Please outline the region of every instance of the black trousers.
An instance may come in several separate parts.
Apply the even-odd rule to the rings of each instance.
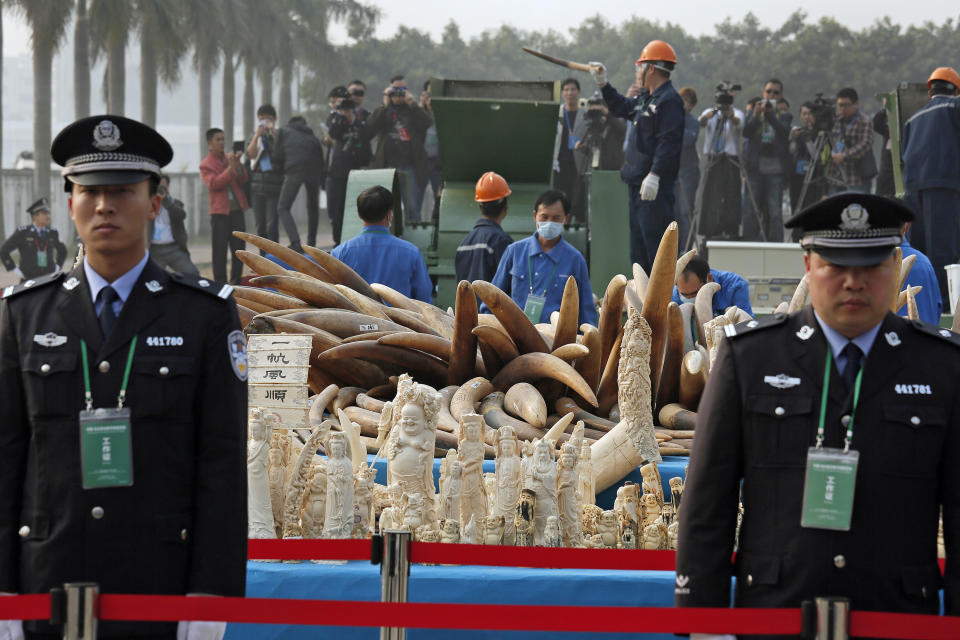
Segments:
[[[327,208],[328,216],[332,225],[333,241],[335,246],[341,243],[348,176],[340,176],[328,175],[326,180]]]
[[[226,253],[229,249],[231,264],[230,284],[237,284],[241,278],[243,264],[236,256],[235,251],[243,249],[245,245],[244,241],[231,235],[234,230],[245,231],[244,215],[242,211],[233,210],[227,215],[211,215],[211,232],[213,279],[219,282],[227,282],[226,271]]]
[[[278,241],[279,230],[277,208],[279,196],[279,191],[264,191],[257,189],[251,191],[251,204],[255,214],[256,234],[274,241]],[[260,255],[265,255],[264,251],[260,249]]]
[[[288,219],[292,222],[291,208],[302,185],[306,188],[308,226],[307,239],[307,244],[315,247],[319,218],[319,194],[321,186],[319,176],[308,176],[297,173],[285,174],[277,209],[279,217],[286,223]],[[295,227],[287,230],[293,248],[299,251],[300,239]]]

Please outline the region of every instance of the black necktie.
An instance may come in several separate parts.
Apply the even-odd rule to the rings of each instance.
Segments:
[[[112,287],[108,285],[101,290],[99,294],[102,304],[99,319],[100,325],[104,336],[108,336],[116,321],[117,317],[112,305],[119,297],[117,293]]]
[[[856,377],[860,370],[863,353],[861,349],[854,343],[850,340],[844,348],[842,353],[846,358],[846,364],[842,376],[845,384],[848,390],[852,390]]]

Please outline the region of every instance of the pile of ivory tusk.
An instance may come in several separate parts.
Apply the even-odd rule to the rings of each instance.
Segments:
[[[664,455],[687,455],[692,445],[698,404],[725,326],[751,319],[745,311],[733,306],[716,319],[712,315],[712,298],[720,286],[712,282],[702,287],[693,303],[672,303],[672,288],[694,251],[677,258],[677,229],[674,223],[665,232],[649,276],[635,264],[631,280],[619,274],[608,283],[599,314],[599,326],[578,323],[579,290],[572,276],[566,282],[560,310],[552,314],[549,323],[533,324],[507,294],[486,281],[459,282],[455,308],[444,311],[431,304],[413,300],[384,285],[369,283],[329,253],[306,245],[303,249],[313,260],[266,238],[234,231],[234,235],[291,265],[291,271],[255,253],[239,250],[236,255],[256,274],[248,286],[235,287],[238,313],[246,334],[292,333],[312,336],[309,384],[315,402],[341,420],[354,422],[368,451],[377,451],[382,443],[382,408],[395,396],[398,377],[405,373],[440,390],[444,401],[437,433],[437,454],[457,446],[460,416],[473,411],[485,416],[487,453],[492,458],[497,429],[510,424],[520,439],[530,441],[550,435],[558,442],[568,438],[574,421],[583,422],[586,442],[598,441],[621,423],[621,350],[625,347],[624,320],[634,309],[649,327],[649,400],[659,452]],[[916,287],[902,289],[914,257],[900,263],[900,288],[891,308],[907,304],[914,315]],[[804,277],[790,303],[783,303],[776,311],[792,312],[806,305],[807,289]],[[491,310],[491,314],[478,314],[478,298]]]

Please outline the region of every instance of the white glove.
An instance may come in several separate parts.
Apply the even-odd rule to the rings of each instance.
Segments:
[[[736,640],[735,636],[727,634],[719,635],[710,634],[694,633],[690,633],[690,640]]]
[[[640,194],[641,200],[648,201],[652,201],[656,199],[659,191],[659,177],[655,174],[649,172],[642,182],[640,189]]]
[[[24,640],[22,621],[18,620],[0,620],[0,640]],[[0,597],[5,596],[12,596],[18,594],[4,592],[0,592]]]
[[[177,640],[221,640],[225,633],[227,622],[205,621],[179,621],[177,628]]]
[[[13,273],[22,279],[23,278],[25,277],[23,273],[19,267],[15,267],[13,270]]]
[[[607,84],[607,79],[605,65],[601,62],[590,62],[590,73],[599,88]]]

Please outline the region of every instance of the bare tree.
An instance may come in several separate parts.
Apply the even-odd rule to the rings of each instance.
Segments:
[[[76,16],[74,27],[74,116],[77,120],[90,115],[90,69],[89,30],[86,0],[77,0]]]

